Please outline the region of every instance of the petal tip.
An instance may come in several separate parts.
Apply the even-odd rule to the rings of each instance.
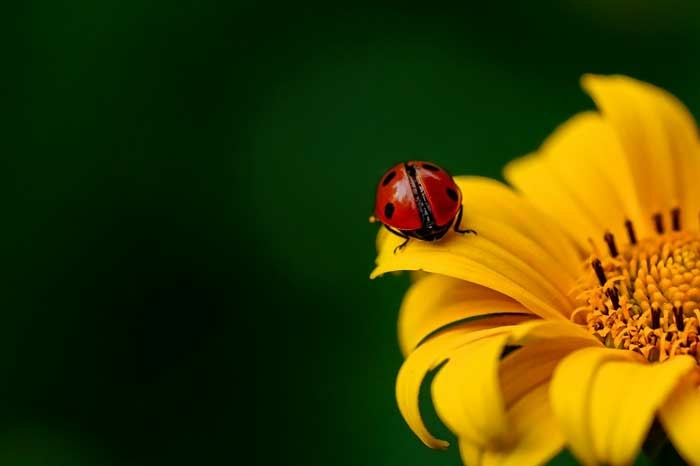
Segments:
[[[626,75],[620,74],[609,74],[609,75],[589,73],[584,73],[580,79],[580,85],[588,94],[594,96],[595,94],[595,90],[602,86],[616,84],[630,86],[651,86],[651,85]]]
[[[425,444],[431,448],[438,450],[447,450],[450,444],[449,442],[444,440],[437,439],[432,442],[428,444],[428,443]]]
[[[592,73],[584,73],[580,78],[579,83],[580,81],[580,85],[583,89],[587,89],[587,88],[591,81],[594,81],[600,76]]]
[[[580,81],[580,86],[586,93],[590,95],[594,94],[596,87],[612,79],[617,76],[607,75],[603,75],[590,73],[586,73],[581,76]]]

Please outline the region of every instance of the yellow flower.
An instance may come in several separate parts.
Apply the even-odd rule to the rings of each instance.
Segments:
[[[456,435],[463,461],[469,465],[524,465],[544,463],[566,446],[582,464],[627,465],[635,460],[654,420],[658,419],[678,452],[688,462],[700,465],[700,409],[698,337],[700,316],[700,146],[695,120],[678,100],[659,88],[622,76],[586,76],[581,82],[601,111],[577,114],[550,136],[537,152],[510,163],[504,175],[514,189],[494,180],[477,177],[455,177],[463,193],[464,218],[461,227],[477,229],[479,236],[450,234],[435,244],[412,239],[406,248],[394,254],[394,248],[404,240],[384,230],[379,233],[377,265],[371,278],[393,271],[419,271],[404,299],[399,316],[399,343],[406,359],[397,376],[396,393],[399,409],[412,429],[427,446],[444,449],[448,443],[429,434],[418,408],[418,390],[428,371],[436,370],[430,391],[439,418]]]

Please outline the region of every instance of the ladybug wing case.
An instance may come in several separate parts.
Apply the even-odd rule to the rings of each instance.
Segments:
[[[398,164],[387,172],[378,186],[376,195],[375,216],[383,223],[388,226],[401,230],[415,230],[422,227],[421,219],[419,214],[418,209],[405,168],[403,164]]]
[[[440,168],[430,164],[424,163],[416,164],[416,174],[417,179],[422,185],[433,215],[436,225],[443,226],[452,222],[457,214],[462,204],[462,198],[461,191],[452,178],[447,172]]]

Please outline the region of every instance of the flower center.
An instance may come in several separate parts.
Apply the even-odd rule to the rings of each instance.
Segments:
[[[583,324],[608,347],[637,351],[650,361],[663,361],[678,354],[691,354],[700,362],[698,347],[700,323],[700,233],[680,230],[680,212],[676,208],[672,213],[672,231],[664,233],[661,215],[654,215],[654,221],[658,235],[638,242],[631,222],[626,222],[630,245],[618,250],[614,237],[609,232],[605,236],[610,255],[603,258],[593,257],[590,261],[591,268],[581,282],[585,289],[577,298],[580,305],[571,316],[573,321]]]

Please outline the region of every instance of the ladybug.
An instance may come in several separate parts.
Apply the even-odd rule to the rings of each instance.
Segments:
[[[394,249],[395,253],[406,246],[410,238],[426,241],[436,241],[442,238],[454,224],[455,232],[477,234],[473,229],[460,229],[463,208],[461,191],[450,174],[440,167],[430,162],[418,161],[408,161],[397,164],[387,171],[378,184],[375,205],[375,216],[369,220],[378,220],[391,232],[406,240]]]

